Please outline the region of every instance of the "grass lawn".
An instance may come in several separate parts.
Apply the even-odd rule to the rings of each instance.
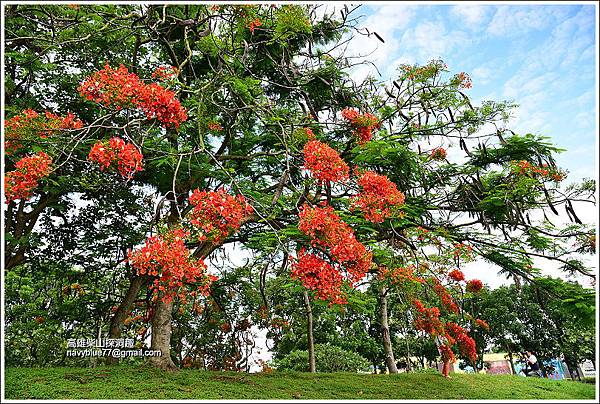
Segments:
[[[446,380],[438,374],[428,373],[417,373],[390,375],[351,374],[347,373],[325,374],[315,374],[288,372],[252,374],[190,370],[183,370],[179,372],[164,372],[156,369],[121,366],[113,367],[81,368],[5,368],[5,397],[9,399],[556,399],[595,399],[595,385],[570,381],[558,381],[510,376],[455,374],[451,380]]]

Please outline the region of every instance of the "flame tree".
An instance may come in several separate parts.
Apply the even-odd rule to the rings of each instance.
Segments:
[[[146,294],[144,319],[150,323],[151,346],[164,354],[150,360],[163,369],[177,368],[171,356],[173,314],[196,309],[221,283],[205,264],[217,249],[232,243],[269,262],[259,273],[261,319],[273,319],[272,303],[280,297],[264,293],[265,278],[291,278],[305,311],[310,371],[315,371],[313,305],[323,302],[328,306],[343,306],[361,284],[370,283],[378,288],[382,342],[390,371],[396,371],[387,320],[387,296],[401,285],[414,327],[433,336],[446,336],[445,355],[476,359],[470,331],[478,323],[460,303],[483,287],[479,280],[461,278],[460,265],[466,260],[486,260],[519,282],[534,280],[536,258],[557,261],[565,271],[594,278],[580,256],[595,246],[591,228],[580,222],[571,201],[591,198],[593,181],[563,187],[566,174],[555,164],[554,155],[561,151],[539,136],[510,131],[511,103],[490,101],[473,106],[466,92],[473,85],[465,72],[454,74],[438,59],[421,66],[401,65],[394,79],[381,84],[370,78],[358,83],[348,72],[355,62],[339,51],[350,35],[364,35],[352,11],[345,7],[336,15],[323,13],[318,6],[166,5],[6,5],[5,168],[5,261],[7,272],[27,264],[39,246],[33,242],[39,220],[59,210],[78,208],[72,196],[83,195],[94,200],[103,184],[137,190],[135,195],[154,208],[151,217],[139,214],[143,237],[125,238],[115,245],[114,273],[127,273],[128,284],[102,332],[119,337],[140,294]],[[563,208],[574,223],[561,229],[549,218]],[[546,221],[531,219],[542,211]]]

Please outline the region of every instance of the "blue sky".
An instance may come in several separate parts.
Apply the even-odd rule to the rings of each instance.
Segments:
[[[555,144],[569,150],[558,157],[559,164],[570,171],[570,180],[596,176],[596,61],[595,38],[596,26],[594,5],[502,5],[465,3],[453,5],[397,4],[390,3],[382,5],[363,5],[354,15],[363,15],[360,25],[378,33],[385,39],[384,45],[374,37],[358,36],[352,41],[351,52],[365,54],[375,51],[367,58],[376,64],[384,78],[394,77],[396,67],[401,63],[424,63],[435,58],[443,58],[451,72],[466,71],[471,77],[474,85],[469,94],[475,102],[486,100],[512,100],[520,105],[509,127],[519,133],[534,133],[550,136]],[[355,73],[359,76],[366,76],[370,71],[365,67]]]

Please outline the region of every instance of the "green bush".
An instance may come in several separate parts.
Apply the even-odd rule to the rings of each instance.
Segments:
[[[369,361],[357,353],[346,351],[337,346],[326,344],[317,344],[315,347],[315,354],[316,368],[318,372],[353,372],[370,371],[370,366]],[[298,350],[294,350],[282,358],[272,362],[273,367],[279,370],[304,371],[309,371],[308,355],[308,351]]]

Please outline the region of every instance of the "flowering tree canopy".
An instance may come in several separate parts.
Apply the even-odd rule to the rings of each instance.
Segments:
[[[113,335],[128,332],[141,342],[151,332],[151,347],[164,353],[153,362],[163,368],[189,365],[203,354],[214,368],[238,369],[244,358],[242,342],[249,338],[251,326],[267,328],[277,350],[297,335],[286,331],[299,324],[298,306],[303,310],[311,341],[313,314],[373,306],[369,296],[375,294],[380,314],[387,310],[387,298],[401,299],[409,326],[424,337],[445,335],[445,355],[475,361],[478,355],[471,333],[488,328],[469,305],[486,288],[480,280],[465,277],[464,264],[485,263],[520,282],[534,282],[540,274],[538,259],[558,263],[565,272],[594,279],[581,254],[594,253],[593,229],[579,221],[571,200],[590,198],[594,181],[564,186],[567,174],[554,163],[559,150],[541,136],[515,133],[510,129],[511,102],[488,101],[474,106],[466,92],[474,84],[466,73],[453,74],[442,61],[434,60],[422,65],[401,65],[390,81],[354,80],[348,69],[350,58],[337,50],[347,31],[364,35],[346,8],[338,15],[318,13],[315,5],[77,5],[9,5],[6,22],[15,29],[6,30],[5,211],[5,263],[8,271],[38,265],[56,257],[86,283],[95,278],[93,262],[101,262],[108,295],[96,300],[112,302],[100,331]],[[91,236],[73,242],[67,225],[59,226],[52,217],[80,223]],[[560,207],[573,221],[564,229],[548,220],[533,220],[533,214],[556,215]],[[249,257],[245,263],[232,264],[224,257],[233,249]],[[85,220],[86,204],[102,214],[98,221]],[[172,332],[191,345],[175,347]],[[81,251],[88,242],[95,248],[85,250],[94,257],[83,260]],[[232,340],[226,347],[214,348],[217,339]],[[101,249],[89,239],[109,239]],[[106,312],[105,304],[97,304],[97,312]]]

